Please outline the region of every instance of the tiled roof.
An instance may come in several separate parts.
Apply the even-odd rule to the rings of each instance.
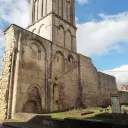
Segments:
[[[128,90],[128,85],[125,85],[121,86]]]

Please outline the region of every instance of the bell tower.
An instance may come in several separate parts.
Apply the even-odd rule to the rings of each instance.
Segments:
[[[32,32],[38,35],[51,41],[52,41],[52,43],[67,49],[70,50],[74,52],[76,52],[76,34],[75,17],[74,0],[30,0],[30,24],[27,29]]]
[[[73,25],[75,25],[75,15],[74,4],[74,0],[53,0],[53,11],[56,15],[60,16],[60,17],[68,22]]]
[[[39,20],[43,17],[47,15],[48,13],[52,11],[52,0],[30,0],[30,24],[31,24]]]
[[[75,17],[75,11],[74,0],[53,0],[53,10],[52,8],[53,12],[53,43],[65,48],[66,49],[70,50],[71,51],[76,52],[76,34]]]

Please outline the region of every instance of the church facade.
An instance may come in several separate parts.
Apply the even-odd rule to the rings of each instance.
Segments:
[[[91,59],[83,55],[77,53],[76,38],[75,14],[74,4],[74,0],[30,0],[30,15],[30,25],[25,29],[13,24],[8,27],[4,32],[6,41],[6,46],[4,55],[3,59],[2,72],[2,77],[0,81],[0,119],[6,119],[15,118],[15,113],[31,113],[40,114],[49,112],[60,111],[70,109],[76,107],[101,106],[105,104],[110,98],[110,93],[117,93],[116,81],[114,77],[97,71],[92,62]]]

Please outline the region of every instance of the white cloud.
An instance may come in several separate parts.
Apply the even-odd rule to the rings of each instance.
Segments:
[[[124,12],[116,15],[111,15],[99,14],[99,15],[102,20],[100,21],[94,21],[86,22],[81,24],[77,24],[78,30],[77,29],[77,34],[78,52],[88,56],[93,56],[102,55],[107,53],[113,50],[116,51],[120,51],[123,49],[119,42],[128,42],[128,12]]]
[[[3,29],[2,29],[4,24],[2,23],[4,22],[10,24],[16,24],[22,27],[26,27],[28,25],[29,21],[29,4],[27,0],[0,0],[0,66],[1,64],[1,63],[4,51],[5,40],[3,34]]]
[[[9,23],[10,24],[12,24],[13,23],[18,25],[22,27],[26,27],[28,25],[29,19],[29,4],[27,0],[0,0],[0,20],[3,20]]]
[[[4,49],[3,51],[4,47],[4,38],[2,30],[0,28],[0,57],[2,57],[4,52]]]
[[[3,54],[4,42],[5,42],[3,34],[3,29],[2,31],[3,24],[1,23],[2,21],[7,23],[10,24],[16,24],[22,27],[26,27],[28,25],[29,19],[29,4],[27,0],[0,0],[0,24],[1,22],[0,27],[0,56],[4,55]]]
[[[117,68],[111,69],[113,70],[101,71],[105,73],[116,77],[116,79],[118,87],[119,88],[123,85],[128,84],[128,65],[124,65],[122,66]]]
[[[84,4],[88,3],[88,0],[76,0],[78,3],[83,5]]]
[[[118,15],[106,15],[102,13],[99,14],[100,17],[105,20],[114,20],[119,21],[124,20],[128,20],[128,12],[121,12],[123,13],[119,13]]]
[[[128,43],[128,12],[124,12],[116,15],[111,15],[99,14],[99,16],[101,19],[101,21],[95,21],[95,20],[88,22],[80,24],[77,24],[78,29],[77,33],[77,37],[78,51],[79,52],[87,56],[91,56],[89,57],[95,56],[99,56],[105,54],[106,54],[112,51],[121,52],[126,49],[127,51],[127,48],[123,48],[122,43]],[[128,84],[128,65],[123,65],[123,66],[107,71],[102,71],[105,73],[115,76],[117,81],[118,87],[119,87],[123,84]],[[77,21],[78,23],[78,18]]]
[[[128,84],[128,65],[124,65],[122,66],[117,68],[111,69],[113,70],[102,71],[102,72],[115,76],[117,81],[118,86],[125,84]]]

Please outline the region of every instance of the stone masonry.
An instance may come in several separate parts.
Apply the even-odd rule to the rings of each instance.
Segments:
[[[106,101],[110,101],[110,93],[117,93],[116,81],[114,77],[97,71],[96,67],[92,63],[91,59],[87,57],[77,53],[76,44],[76,32],[75,19],[74,0],[30,0],[31,12],[30,21],[30,25],[25,29],[13,24],[8,27],[4,32],[6,41],[6,46],[4,55],[3,59],[2,72],[2,76],[0,82],[0,119],[5,119],[16,118],[16,113],[31,113],[40,114],[49,112],[60,111],[70,109],[75,107],[79,107],[98,106],[108,105]]]

